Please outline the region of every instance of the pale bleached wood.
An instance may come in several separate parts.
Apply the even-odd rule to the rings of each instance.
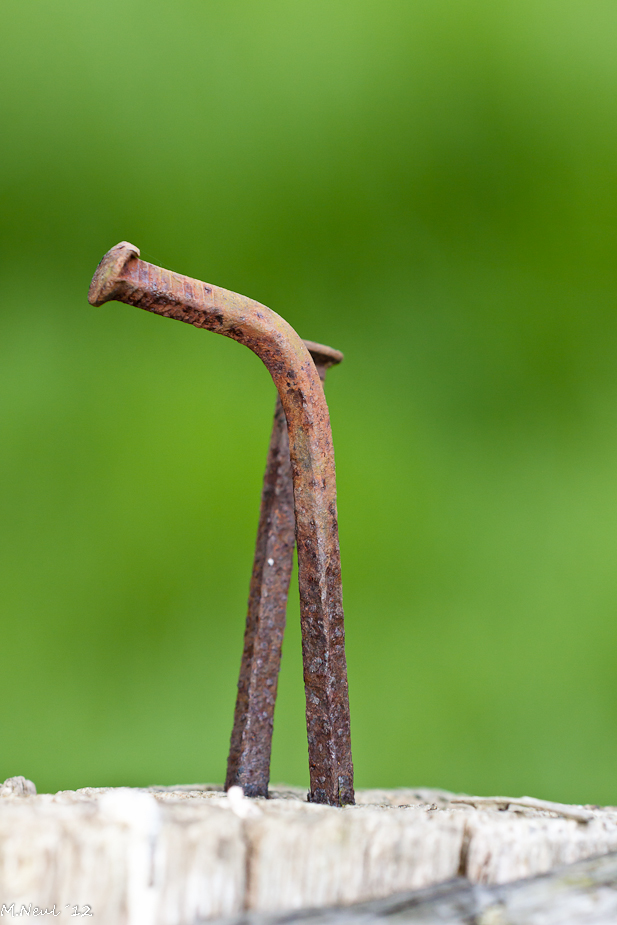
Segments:
[[[346,903],[387,895],[400,890],[417,888],[455,876],[458,871],[465,834],[463,814],[444,811],[427,812],[424,807],[403,807],[355,806],[336,811],[329,807],[312,804],[282,803],[269,805],[266,812],[247,821],[247,833],[251,860],[246,906],[256,909],[288,909]]]
[[[487,797],[461,796],[452,798],[450,802],[454,805],[459,804],[467,804],[478,808],[497,809],[501,810],[508,809],[534,809],[549,812],[579,822],[590,822],[593,818],[593,813],[585,808],[572,806],[566,804],[529,797],[514,798],[510,797]]]
[[[281,914],[247,913],[226,921],[223,925],[445,925],[577,925],[614,925],[617,921],[617,854],[613,854],[576,863],[540,877],[490,887],[473,884],[462,878],[412,893],[402,894],[364,904],[320,910],[306,910],[294,913]]]
[[[36,795],[32,783],[14,778],[0,787],[0,903],[62,908],[67,904],[90,905],[100,925],[191,925],[252,910],[272,913],[310,907],[326,907],[370,900],[447,881],[461,874],[479,884],[501,883],[549,871],[558,865],[617,850],[617,814],[614,810],[585,807],[529,806],[516,799],[465,797],[438,790],[359,791],[358,805],[341,809],[305,803],[305,791],[280,787],[270,800],[247,800],[236,787],[227,795],[218,788],[205,785],[139,789],[94,789]]]

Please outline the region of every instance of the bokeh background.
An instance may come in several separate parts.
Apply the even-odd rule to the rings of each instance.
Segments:
[[[257,298],[286,317],[302,336],[341,348],[347,357],[326,383],[336,446],[354,755],[358,786],[422,785],[584,802],[617,803],[617,53],[617,6],[604,0],[105,0],[4,0],[0,41],[2,160],[0,399],[0,569],[1,573],[0,778],[23,773],[42,789],[223,780],[264,466],[275,395],[265,367],[237,343],[115,303],[92,309],[85,300],[89,281],[102,254],[122,238],[139,245],[145,259]],[[272,780],[308,784],[297,593],[292,587],[276,717]]]

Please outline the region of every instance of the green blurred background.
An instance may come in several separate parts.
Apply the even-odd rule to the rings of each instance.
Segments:
[[[24,773],[44,791],[77,786],[221,781],[224,776],[263,472],[275,395],[258,358],[231,341],[112,302],[95,310],[85,301],[89,280],[102,254],[122,238],[137,244],[145,259],[254,297],[278,311],[305,337],[338,346],[347,356],[327,384],[336,447],[354,754],[358,787],[415,785],[617,804],[617,277],[615,255],[617,220],[617,6],[607,0],[163,0],[4,0],[0,44],[2,155],[0,430],[1,575],[0,778]],[[275,726],[272,780],[308,784],[296,588],[292,588]]]

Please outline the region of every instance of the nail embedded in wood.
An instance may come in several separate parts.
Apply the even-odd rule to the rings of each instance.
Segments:
[[[139,259],[139,248],[123,241],[104,256],[93,277],[88,297],[94,306],[114,299],[227,336],[247,346],[261,358],[275,382],[287,420],[294,491],[305,689],[311,801],[338,806],[354,802],[347,673],[344,643],[344,624],[336,500],[336,480],[329,414],[320,378],[306,346],[290,325],[272,310],[242,295],[154,266]]]
[[[274,712],[295,540],[295,522],[292,473],[286,420],[280,397],[277,396],[274,418],[263,485],[260,515],[250,590],[243,651],[225,785],[226,790],[239,785],[248,797],[268,797]],[[328,368],[341,362],[344,355],[335,349],[304,340],[323,384]]]

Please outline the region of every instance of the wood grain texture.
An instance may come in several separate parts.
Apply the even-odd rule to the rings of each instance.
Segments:
[[[451,925],[614,925],[617,920],[617,853],[576,863],[543,876],[490,887],[473,884],[462,877],[444,884],[363,904],[320,910],[306,910],[295,913],[279,914],[249,913],[226,920],[224,925],[442,925],[447,922]]]
[[[452,802],[456,795],[434,790],[359,791],[357,805],[339,808],[305,802],[305,792],[289,789],[275,791],[273,800],[248,800],[237,787],[224,794],[221,788],[199,785],[171,788],[125,789],[92,789],[37,795],[28,781],[13,779],[0,787],[0,903],[65,909],[65,903],[91,906],[99,925],[192,925],[209,920],[342,906],[421,889],[462,876],[480,888],[548,872],[558,866],[617,850],[617,812],[614,808],[564,807],[562,813],[521,805],[521,801],[497,805]],[[568,817],[578,812],[587,822]]]

